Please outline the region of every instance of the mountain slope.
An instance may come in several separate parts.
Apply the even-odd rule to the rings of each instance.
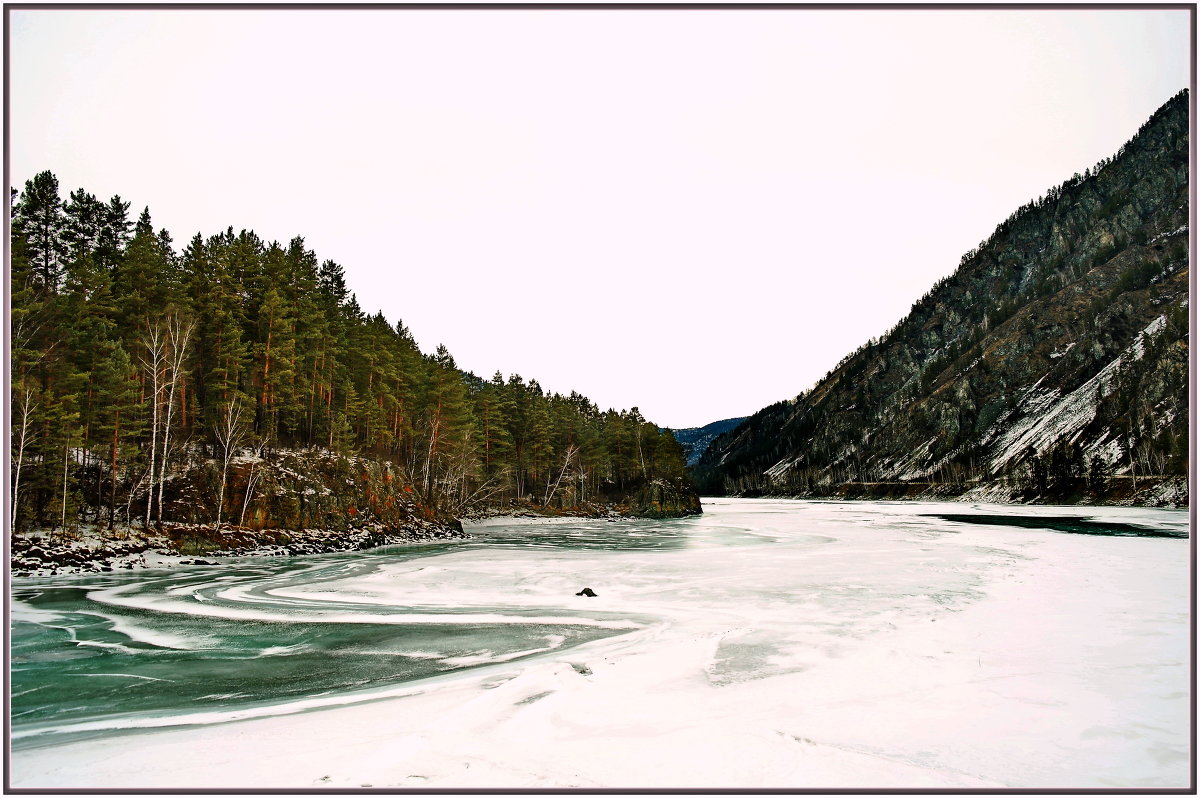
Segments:
[[[701,457],[713,440],[722,434],[737,427],[747,417],[740,417],[712,422],[701,427],[669,430],[683,448],[687,466],[692,467],[697,465]]]
[[[807,393],[763,409],[710,445],[694,471],[703,493],[894,496],[966,494],[1003,500],[1071,500],[1178,501],[1187,463],[1188,277],[1188,95],[1185,90],[1161,107],[1116,156],[1069,180],[1013,213],[980,247],[964,256],[957,272],[935,285],[887,335],[856,350]]]

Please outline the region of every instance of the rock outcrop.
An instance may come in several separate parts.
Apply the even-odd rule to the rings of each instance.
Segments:
[[[650,518],[670,518],[702,513],[700,498],[688,481],[683,479],[655,479],[640,488],[627,504],[620,509],[627,515]]]
[[[461,524],[447,512],[438,510],[423,500],[394,464],[374,458],[347,456],[319,449],[315,450],[278,450],[235,457],[228,468],[220,520],[254,531],[320,529],[346,531],[373,527],[388,531],[401,531],[429,524],[444,528],[461,530]],[[192,459],[188,465],[169,476],[165,516],[191,525],[216,522],[215,497],[219,495],[223,466],[222,461]]]

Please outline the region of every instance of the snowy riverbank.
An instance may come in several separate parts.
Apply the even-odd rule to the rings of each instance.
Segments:
[[[336,693],[253,709],[153,716],[91,740],[16,748],[12,761],[13,786],[21,788],[601,788],[1124,788],[1187,787],[1189,768],[1188,539],[1077,534],[943,520],[941,514],[1074,516],[1185,535],[1186,512],[1115,508],[1024,508],[925,504],[717,500],[702,517],[629,528],[632,535],[677,535],[671,547],[631,551],[507,545],[466,547],[299,586],[224,591],[248,619],[303,606],[336,608],[341,622],[354,622],[347,609],[419,608],[423,615],[486,625],[528,613],[528,622],[631,623],[628,632],[516,661],[480,650],[478,667],[362,693]],[[181,594],[135,605],[143,611],[210,613],[213,597],[197,604]],[[596,599],[573,595],[583,584],[596,588]],[[246,604],[257,595],[271,604]]]

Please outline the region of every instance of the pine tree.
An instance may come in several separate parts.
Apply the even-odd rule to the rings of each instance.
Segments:
[[[173,276],[173,253],[165,249],[162,240],[153,230],[149,209],[145,208],[136,224],[134,234],[115,271],[112,283],[117,309],[118,322],[125,335],[124,344],[131,350],[146,328],[146,319],[162,313],[180,298]]]
[[[80,189],[71,193],[64,209],[64,220],[63,241],[66,250],[65,255],[66,262],[77,261],[84,256],[93,257],[99,246],[107,208],[91,194]]]
[[[290,331],[293,341],[290,352],[286,353],[288,384],[277,396],[281,429],[292,443],[301,442],[313,445],[313,425],[315,405],[315,387],[320,343],[325,334],[326,326],[317,295],[318,268],[315,254],[306,249],[303,238],[296,237],[289,244],[284,258],[285,272],[282,281],[284,301],[289,310],[292,327]]]
[[[128,218],[129,203],[114,195],[101,213],[101,225],[94,256],[99,264],[110,271],[114,269],[121,258],[129,242],[133,225]]]
[[[107,481],[97,477],[97,512],[106,505],[108,510],[108,527],[111,531],[116,525],[118,489],[122,481],[122,470],[137,452],[135,444],[139,431],[136,421],[139,404],[138,375],[121,343],[116,343],[96,360],[92,373],[91,389],[96,400],[90,418],[92,441],[105,452],[102,461],[107,469]]]
[[[549,472],[553,466],[555,451],[553,436],[554,429],[548,400],[537,381],[532,379],[528,385],[529,402],[527,406],[526,449],[529,482],[531,493],[544,494],[544,487],[550,476]]]
[[[506,422],[512,413],[513,405],[502,374],[497,370],[490,382],[483,385],[475,398],[478,430],[477,439],[484,478],[488,480],[511,470],[510,459],[514,444]]]
[[[257,342],[253,348],[256,367],[255,382],[259,390],[258,413],[260,438],[268,442],[278,439],[280,396],[284,397],[285,408],[292,376],[292,366],[295,356],[294,325],[280,292],[272,287],[267,289],[257,313]]]
[[[422,441],[425,445],[422,473],[422,490],[427,506],[434,508],[454,508],[461,499],[466,480],[473,476],[470,457],[470,433],[474,425],[465,385],[452,357],[442,344],[428,363],[428,381],[425,388],[422,433]]]
[[[13,234],[23,239],[29,266],[28,274],[29,286],[37,295],[51,294],[57,291],[67,250],[64,209],[59,194],[59,181],[51,172],[45,171],[26,182],[24,191],[14,209]]]
[[[192,276],[189,292],[195,316],[198,322],[192,382],[196,385],[197,403],[209,421],[220,413],[218,408],[226,405],[241,393],[243,377],[246,370],[247,348],[244,342],[240,308],[241,290],[232,273],[230,250],[233,239],[231,230],[201,243],[197,235],[183,254],[184,271]]]

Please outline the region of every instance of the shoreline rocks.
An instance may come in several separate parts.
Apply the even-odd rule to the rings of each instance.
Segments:
[[[98,573],[180,565],[220,565],[211,558],[258,556],[299,556],[371,549],[384,546],[471,539],[457,523],[453,525],[417,520],[403,527],[387,527],[377,524],[349,530],[253,530],[236,527],[188,524],[164,524],[162,532],[119,529],[110,537],[93,529],[81,534],[61,534],[39,533],[15,534],[10,537],[10,567],[13,576],[36,576]]]

